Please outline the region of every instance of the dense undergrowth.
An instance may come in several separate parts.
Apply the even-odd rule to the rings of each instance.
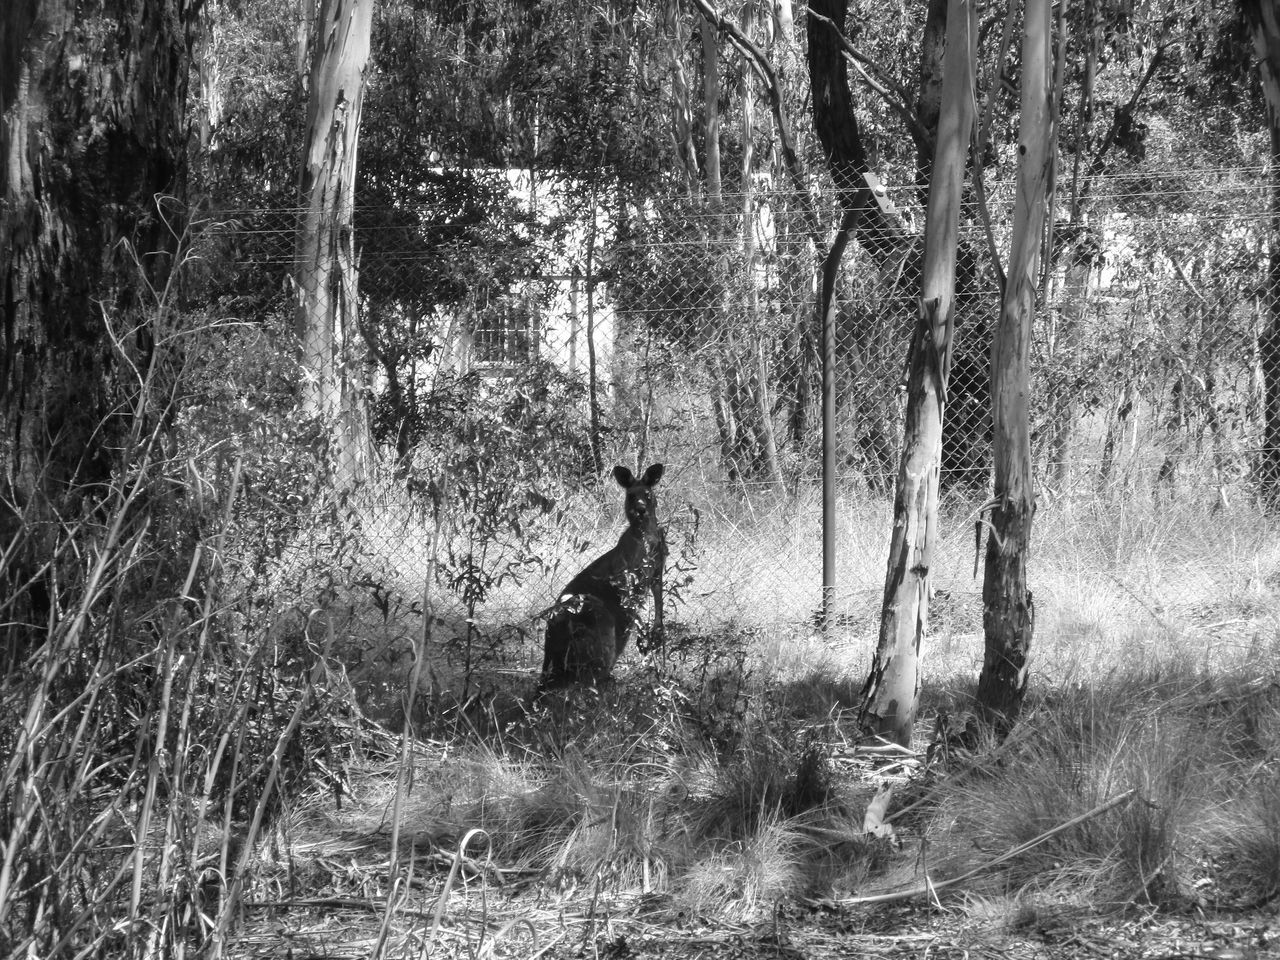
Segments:
[[[873,900],[957,892],[1011,904],[1010,917],[1051,904],[1093,910],[1244,911],[1273,903],[1280,892],[1280,665],[1268,592],[1275,573],[1265,528],[1244,517],[1207,520],[1162,504],[1060,533],[1040,569],[1047,609],[1037,641],[1041,666],[1024,720],[1004,743],[989,741],[967,713],[974,669],[973,612],[938,602],[939,649],[926,652],[926,695],[914,751],[891,751],[857,740],[856,710],[871,634],[854,626],[826,641],[804,625],[751,627],[750,609],[728,606],[717,623],[683,616],[681,591],[703,590],[699,570],[724,567],[712,541],[680,540],[667,643],[627,652],[619,681],[608,689],[535,697],[540,625],[536,615],[482,619],[478,599],[502,585],[481,560],[508,571],[528,568],[533,532],[592,512],[553,498],[513,500],[508,478],[496,512],[524,502],[530,525],[457,527],[440,505],[396,503],[393,481],[334,494],[322,437],[291,416],[289,379],[262,359],[287,352],[264,332],[209,327],[202,350],[161,339],[155,360],[122,397],[130,414],[111,481],[61,505],[13,505],[0,619],[7,667],[0,682],[0,957],[232,955],[257,910],[359,908],[371,931],[363,956],[399,956],[455,937],[494,896],[591,920],[645,914],[723,924],[757,921],[787,903],[805,909],[860,910]],[[1188,541],[1213,542],[1253,570],[1234,591],[1197,590],[1195,620],[1172,616],[1177,597],[1106,612],[1083,577],[1165,562],[1190,567]],[[378,550],[370,517],[393,509],[453,534],[418,544],[440,576],[415,582]],[[587,533],[564,533],[564,556],[544,563],[553,576],[612,527],[605,509]],[[538,913],[490,948],[521,956]],[[470,413],[454,439],[473,446],[488,428]],[[761,538],[775,545],[782,522],[760,516]],[[266,385],[246,404],[236,376]],[[1222,623],[1239,625],[1239,644],[1220,643]],[[133,369],[128,336],[116,339],[123,367]],[[505,463],[500,440],[486,469]]]
[[[491,714],[491,728],[448,738],[461,766],[471,774],[446,792],[456,813],[449,835],[474,827],[489,833],[496,859],[560,883],[608,876],[611,892],[667,894],[673,911],[744,917],[782,898],[838,900],[944,880],[980,867],[1006,850],[1044,837],[1025,853],[975,878],[966,889],[1065,898],[1102,910],[1130,907],[1237,909],[1263,904],[1280,892],[1279,838],[1272,802],[1280,785],[1280,682],[1248,670],[1214,676],[1184,664],[1168,663],[1115,675],[1095,685],[1043,690],[1012,738],[997,744],[962,726],[967,683],[952,691],[921,730],[921,753],[887,758],[852,741],[854,713],[828,697],[839,685],[804,677],[784,682],[719,677],[697,686],[679,666],[657,676],[650,666],[635,670],[615,690],[538,704],[505,724]],[[877,789],[886,782],[896,788],[893,840],[866,832],[864,814]],[[442,794],[427,786],[411,804],[436,807]],[[1098,816],[1086,815],[1120,796],[1130,798]],[[1053,830],[1082,815],[1084,820],[1059,833]],[[742,637],[720,636],[713,642],[730,645]]]
[[[228,544],[237,506],[223,500],[199,515],[208,531],[191,538],[186,570],[174,568],[156,533],[179,523],[139,504],[172,481],[176,463],[140,458],[138,471],[116,489],[107,521],[73,527],[49,608],[35,644],[16,652],[5,681],[4,862],[0,890],[5,956],[233,953],[248,904],[326,899],[365,903],[386,934],[377,950],[400,956],[416,917],[431,916],[439,939],[468,898],[500,896],[615,916],[642,900],[647,910],[713,923],[752,922],[786,902],[856,910],[866,897],[919,893],[972,872],[959,890],[1020,905],[1070,904],[1091,910],[1244,910],[1270,903],[1280,892],[1280,682],[1275,661],[1256,656],[1224,666],[1157,652],[1106,674],[1037,688],[1023,722],[1005,743],[990,742],[968,722],[969,677],[934,678],[914,752],[883,752],[855,739],[860,662],[801,634],[675,628],[665,647],[630,654],[619,681],[607,690],[534,697],[535,639],[525,638],[525,665],[460,659],[444,620],[402,644],[419,663],[415,695],[408,697],[405,659],[390,659],[354,685],[347,671],[351,623],[336,616],[358,577],[325,563],[291,572],[235,565]],[[867,810],[886,783],[894,789],[885,829],[868,830]],[[354,571],[363,557],[356,529],[344,548]],[[325,522],[343,530],[342,504],[332,502]],[[998,856],[1025,843],[1029,848],[1003,863]]]

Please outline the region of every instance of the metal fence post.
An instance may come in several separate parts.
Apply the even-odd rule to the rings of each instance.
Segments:
[[[825,305],[822,320],[822,419],[821,436],[822,458],[822,592],[821,627],[824,638],[828,635],[832,622],[835,596],[836,534],[835,501],[836,455],[835,394],[835,299],[833,294]]]

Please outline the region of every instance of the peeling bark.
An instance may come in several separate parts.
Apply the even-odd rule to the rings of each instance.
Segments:
[[[1013,231],[1002,310],[992,349],[992,386],[994,497],[986,548],[983,593],[985,655],[977,693],[978,704],[989,721],[1002,733],[1011,727],[1020,711],[1027,685],[1029,656],[1034,626],[1033,597],[1027,585],[1026,567],[1035,505],[1033,488],[1029,413],[1031,340],[1051,162],[1050,33],[1050,0],[1028,0],[1024,14],[1018,172]]]
[[[305,210],[297,239],[295,280],[298,288],[297,325],[305,377],[302,393],[304,414],[318,419],[331,432],[335,468],[345,483],[360,480],[368,466],[368,434],[362,382],[353,217],[359,126],[370,51],[373,0],[318,0],[309,77],[309,101],[300,185]]]
[[[680,160],[688,194],[692,198],[697,196],[699,189],[699,173],[696,147],[694,141],[694,120],[687,72],[682,58],[688,39],[682,19],[677,16],[672,18],[672,35],[669,48],[672,84],[671,129],[676,155]]]
[[[950,0],[941,109],[926,217],[925,249],[918,324],[910,355],[902,457],[896,486],[894,515],[878,643],[864,691],[861,725],[870,732],[903,745],[909,744],[917,707],[920,648],[927,632],[933,556],[937,540],[937,510],[943,422],[953,340],[959,218],[967,153],[974,123],[973,93],[975,29],[969,0]]]

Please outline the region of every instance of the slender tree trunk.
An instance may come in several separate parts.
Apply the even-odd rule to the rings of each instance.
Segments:
[[[806,21],[807,53],[814,123],[843,210],[840,225],[824,257],[815,306],[814,332],[821,360],[822,472],[822,520],[823,560],[822,627],[825,632],[830,626],[835,598],[836,561],[835,498],[837,451],[835,416],[836,349],[835,344],[836,290],[842,257],[853,232],[869,220],[874,204],[864,177],[868,167],[841,48],[848,12],[848,0],[810,0]],[[868,230],[874,257],[877,235]]]
[[[787,440],[797,455],[802,455],[809,438],[810,410],[818,357],[815,326],[812,315],[798,310],[787,333],[788,372],[782,383],[790,413],[787,422]],[[783,199],[779,219],[779,257],[784,282],[782,287],[785,299],[790,302],[817,302],[813,251],[802,231],[796,229],[799,218],[794,203]]]
[[[947,19],[947,0],[929,0],[921,42],[921,52],[918,70],[918,89],[915,107],[917,117],[923,129],[932,133],[936,130],[941,108],[941,96],[943,81],[943,65],[944,41]],[[931,180],[932,152],[926,148],[927,144],[921,143],[917,145],[916,172],[916,185],[921,188],[927,188]]]
[[[712,218],[707,240],[716,255],[716,276],[726,287],[714,319],[716,331],[710,351],[713,402],[721,443],[722,464],[730,481],[742,480],[745,472],[749,472],[754,459],[749,448],[750,433],[743,421],[750,420],[750,411],[744,407],[744,394],[739,362],[733,347],[735,333],[726,323],[733,314],[727,287],[730,273],[726,244],[732,241],[732,232],[724,225],[727,215],[724,201],[720,143],[721,116],[720,112],[719,39],[714,23],[703,15],[699,20],[703,60],[704,163],[707,205]]]
[[[300,190],[305,208],[297,240],[297,325],[305,376],[302,393],[304,414],[318,418],[332,434],[335,469],[344,483],[360,479],[367,468],[369,440],[361,385],[363,374],[358,331],[358,282],[352,221],[360,118],[370,49],[373,0],[317,0],[309,73],[309,97]]]
[[[707,191],[713,210],[713,215],[719,214],[723,199],[720,153],[720,116],[719,47],[718,36],[713,23],[702,16],[699,20],[703,59],[704,156]]]
[[[713,351],[711,363],[711,383],[712,405],[716,423],[722,463],[729,481],[736,483],[742,479],[736,456],[737,444],[737,425],[734,417],[727,373],[724,366]]]
[[[754,184],[754,143],[755,125],[751,86],[752,68],[743,61],[739,90],[742,125],[741,190],[741,228],[743,267],[745,274],[747,330],[762,330],[757,276],[756,208]],[[758,456],[757,473],[779,489],[783,480],[778,454],[769,387],[769,361],[764,338],[757,336],[752,353],[742,360],[751,372],[747,377],[751,404],[748,413],[753,425]],[[754,8],[750,2],[743,5],[740,29],[745,37],[751,37]]]
[[[689,197],[693,198],[697,196],[699,189],[698,160],[694,137],[694,123],[692,105],[687,74],[682,56],[688,39],[683,18],[677,14],[672,19],[671,28],[672,36],[669,47],[672,81],[671,127],[677,157],[681,160],[681,167]]]
[[[949,380],[948,415],[943,426],[940,484],[943,494],[959,488],[966,497],[976,488],[984,488],[989,474],[988,423],[985,415],[989,405],[988,361],[985,338],[976,329],[957,343]],[[921,40],[916,111],[920,131],[916,136],[916,185],[925,204],[933,157],[932,141],[940,118],[943,75],[944,34],[947,22],[947,0],[928,0]],[[957,325],[963,325],[989,301],[989,291],[982,289],[982,274],[974,268],[972,249],[957,250]],[[980,162],[973,174],[981,178]]]
[[[1270,134],[1271,155],[1270,174],[1272,217],[1272,234],[1267,286],[1263,299],[1266,305],[1266,325],[1257,342],[1264,397],[1263,449],[1258,468],[1259,489],[1264,499],[1273,506],[1280,504],[1280,4],[1275,0],[1242,0],[1241,6],[1251,33],[1258,61]]]
[[[977,692],[978,704],[991,722],[1005,732],[1018,717],[1026,690],[1029,654],[1034,628],[1034,605],[1027,584],[1027,564],[1034,510],[1029,415],[1030,374],[1029,359],[1048,187],[1052,115],[1050,83],[1050,0],[1027,0],[1024,14],[1017,194],[1006,287],[992,350],[992,384],[994,495],[986,550],[983,591],[985,654]]]
[[[842,256],[850,239],[856,239],[875,262],[882,267],[885,286],[891,290],[900,288],[907,273],[915,277],[918,267],[913,258],[902,259],[903,233],[877,202],[865,178],[869,170],[865,147],[862,143],[843,52],[843,30],[847,18],[848,0],[811,0],[807,22],[808,56],[815,129],[821,142],[842,209],[841,224],[823,260],[814,325],[822,360],[824,385],[835,381],[833,333],[838,308],[835,297]],[[830,487],[837,457],[833,448],[824,450],[824,474]],[[827,490],[824,527],[829,530],[834,524],[831,505],[833,494]],[[825,551],[824,567],[833,574],[835,561],[830,544]],[[866,407],[859,384],[852,385],[859,407]],[[824,396],[824,412],[834,402]],[[824,429],[824,434],[835,433],[834,429]]]
[[[728,386],[728,400],[736,426],[733,455],[741,471],[748,479],[756,479],[759,475],[760,455],[758,443],[758,435],[752,414],[754,406],[750,368],[743,363],[743,350],[737,349],[728,353],[725,367]]]
[[[593,180],[590,225],[588,231],[584,278],[586,298],[586,332],[589,418],[590,422],[589,444],[594,472],[599,476],[603,471],[601,405],[599,395],[599,367],[596,342],[595,274],[596,214],[598,207],[598,180]]]
[[[901,266],[897,257],[903,238],[901,231],[881,209],[864,177],[870,170],[855,111],[839,30],[843,30],[848,14],[848,0],[811,0],[806,28],[808,40],[808,59],[815,128],[821,142],[848,226],[877,263],[892,264],[895,276]],[[826,312],[820,305],[819,317]]]
[[[751,389],[757,438],[763,475],[772,486],[781,490],[784,481],[779,460],[776,438],[772,417],[772,404],[769,389],[769,367],[765,341],[761,339],[755,343],[755,369],[751,378]]]
[[[199,157],[207,158],[211,145],[213,132],[219,127],[222,119],[222,80],[218,68],[218,48],[221,14],[218,0],[204,0],[199,13],[200,25],[197,46],[194,51],[200,96],[200,101],[197,110],[197,127],[199,135]]]
[[[699,22],[703,64],[703,107],[704,163],[706,194],[711,224],[706,240],[717,253],[721,253],[723,197],[719,143],[720,121],[719,46],[717,33],[712,22],[705,17],[700,17]],[[730,481],[740,480],[737,419],[734,399],[735,393],[728,379],[730,363],[728,359],[726,330],[717,329],[709,352],[712,400],[720,440],[722,464]],[[727,303],[722,303],[713,324],[720,329],[727,314]],[[728,272],[717,259],[717,269],[722,277]]]
[[[1081,260],[1082,252],[1072,250],[1063,287],[1062,308],[1051,350],[1058,367],[1074,371],[1078,365],[1079,343],[1089,299],[1091,263],[1088,259]],[[1072,377],[1068,376],[1058,382],[1048,397],[1049,419],[1049,439],[1047,460],[1057,489],[1062,492],[1070,488],[1072,447],[1079,405]]]
[[[575,265],[570,278],[569,297],[569,311],[570,327],[568,349],[568,373],[572,376],[576,376],[578,367],[577,346],[580,332],[579,295],[580,272]]]
[[[702,96],[703,104],[703,163],[707,208],[711,213],[711,226],[703,240],[717,250],[721,240],[720,218],[723,202],[721,180],[719,134],[720,124],[719,101],[719,44],[714,25],[704,16],[698,18],[703,70]],[[741,479],[736,453],[738,431],[733,402],[733,391],[728,379],[729,373],[725,355],[724,332],[718,329],[708,352],[711,403],[716,423],[722,468],[731,483]],[[692,158],[693,141],[690,133],[687,148]],[[717,318],[715,327],[721,326]]]
[[[873,733],[903,745],[909,744],[917,708],[920,649],[927,632],[933,556],[937,539],[937,504],[943,419],[954,332],[954,302],[959,219],[966,161],[974,120],[973,89],[975,40],[974,11],[968,0],[949,0],[942,100],[927,212],[919,323],[912,345],[908,381],[903,450],[895,496],[894,515],[878,643],[864,691],[862,725]]]
[[[1132,411],[1134,390],[1127,373],[1108,418],[1107,428],[1100,459],[1097,492],[1099,497],[1106,498],[1111,494],[1112,476],[1116,461],[1116,451],[1121,442],[1128,425],[1128,417]]]
[[[588,276],[586,294],[586,328],[585,335],[587,351],[588,398],[590,427],[589,446],[594,470],[597,475],[603,473],[603,462],[601,408],[599,396],[599,368],[597,355],[595,331],[595,308],[594,283],[589,279],[591,267],[588,263]]]
[[[773,0],[772,7],[776,33],[785,44],[793,42],[792,33],[794,29],[792,7],[791,0]]]
[[[1083,14],[1086,48],[1084,68],[1076,116],[1067,233],[1072,246],[1068,251],[1062,300],[1064,305],[1050,344],[1050,355],[1060,370],[1064,365],[1073,375],[1079,365],[1079,350],[1095,258],[1084,223],[1085,195],[1080,175],[1087,154],[1092,120],[1099,51],[1104,42],[1099,0],[1085,0]],[[1077,392],[1071,382],[1075,376],[1060,378],[1048,398],[1050,435],[1048,459],[1056,487],[1061,491],[1071,488],[1072,449],[1079,409]]]

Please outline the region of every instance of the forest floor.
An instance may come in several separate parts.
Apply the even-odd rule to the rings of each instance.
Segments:
[[[648,912],[639,904],[588,924],[578,913],[547,917],[547,911],[514,900],[493,905],[493,921],[500,924],[482,938],[479,922],[467,930],[453,921],[429,938],[426,917],[416,933],[400,929],[382,940],[389,956],[447,955],[570,958],[709,960],[716,958],[786,958],[790,960],[861,957],[946,960],[1005,958],[1012,960],[1091,960],[1095,958],[1243,960],[1280,956],[1280,918],[1274,913],[1218,919],[1148,914],[1117,917],[1046,911],[1011,920],[974,916],[962,905],[877,907],[866,911],[780,906],[773,917],[755,924],[724,922],[709,924],[671,918],[660,909]],[[374,955],[382,926],[381,917],[356,905],[305,903],[292,907],[261,907],[251,911],[236,947],[237,955],[259,957],[365,958]],[[502,943],[494,943],[494,934],[505,933]]]
[[[461,861],[430,838],[402,837],[404,879],[393,899],[384,894],[390,871],[386,838],[339,834],[324,840],[299,838],[289,848],[293,888],[281,881],[276,895],[247,901],[230,954],[239,957],[345,958],[430,956],[556,958],[788,958],[812,960],[854,957],[1031,960],[1035,958],[1208,958],[1242,960],[1280,956],[1280,910],[1276,902],[1251,910],[1159,909],[1151,905],[1091,908],[1073,897],[952,891],[890,904],[864,905],[805,899],[777,901],[751,920],[691,914],[670,896],[608,892],[590,885],[553,889],[525,870]]]
[[[804,958],[1280,958],[1280,676],[1271,657],[1220,673],[1163,661],[1098,682],[1039,688],[1015,734],[1002,743],[963,735],[968,686],[936,684],[924,701],[915,750],[895,752],[850,741],[858,678],[834,675],[830,662],[790,681],[741,659],[734,670],[655,672],[646,657],[606,693],[533,705],[528,692],[453,711],[447,730],[424,711],[413,742],[363,717],[353,722],[353,750],[340,770],[288,810],[259,854],[226,955],[239,957]],[[723,668],[734,660],[720,637],[715,646]]]

